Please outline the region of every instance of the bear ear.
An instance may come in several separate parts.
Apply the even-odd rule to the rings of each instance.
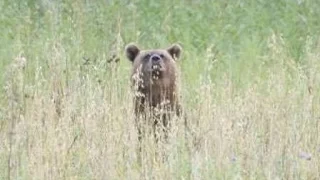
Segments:
[[[128,44],[125,48],[125,52],[128,59],[132,62],[134,61],[138,54],[139,54],[140,50],[134,43],[132,43]]]
[[[167,50],[174,60],[179,59],[182,52],[182,47],[178,44],[173,44],[172,46],[167,49]]]

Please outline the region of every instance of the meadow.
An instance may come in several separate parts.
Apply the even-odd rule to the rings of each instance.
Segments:
[[[320,179],[320,0],[236,0],[232,1],[218,0],[188,0],[182,1],[164,0],[160,1],[136,0],[131,1],[101,0],[92,1],[44,0],[0,0],[0,175],[0,179],[208,179]],[[144,159],[140,164],[136,155],[137,136],[134,124],[132,94],[130,87],[130,77],[131,64],[124,55],[124,46],[134,41],[142,48],[165,48],[174,43],[180,43],[183,48],[182,58],[177,62],[179,67],[181,102],[190,127],[189,133],[185,133],[182,119],[176,119],[168,144],[162,149],[169,155],[165,161],[158,161],[154,152],[157,147],[151,139],[144,147]]]

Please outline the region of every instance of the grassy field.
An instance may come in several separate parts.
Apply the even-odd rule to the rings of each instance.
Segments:
[[[150,1],[146,0],[124,1],[103,0],[89,1],[35,0],[17,1],[1,0],[0,6],[0,179],[212,179],[320,179],[320,0],[240,0],[228,1],[222,0]],[[176,42],[182,45],[184,52],[179,64],[182,104],[192,131],[185,136],[181,118],[177,120],[170,135],[170,142],[162,150],[169,154],[166,161],[158,161],[154,152],[156,146],[151,139],[144,148],[144,159],[140,165],[136,156],[137,136],[134,125],[132,95],[129,84],[131,63],[124,57],[124,46],[130,42],[136,42],[143,48],[165,48]]]

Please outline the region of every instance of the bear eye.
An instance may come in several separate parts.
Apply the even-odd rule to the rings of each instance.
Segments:
[[[160,56],[163,60],[164,56],[163,53],[162,55],[161,53]]]
[[[151,56],[151,54],[149,52],[145,57],[145,59],[149,59]]]

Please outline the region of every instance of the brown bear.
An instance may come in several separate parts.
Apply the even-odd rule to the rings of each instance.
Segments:
[[[138,130],[138,137],[140,142],[145,133],[147,128],[152,126],[151,131],[152,130],[157,141],[159,140],[156,131],[157,129],[161,129],[164,133],[165,138],[167,138],[167,130],[168,132],[171,117],[175,114],[179,117],[181,109],[178,98],[177,73],[176,60],[180,58],[182,51],[181,45],[175,44],[166,49],[162,49],[140,50],[135,44],[131,43],[126,46],[125,51],[127,57],[132,63],[132,76],[131,74],[132,85],[134,92],[135,119]]]

